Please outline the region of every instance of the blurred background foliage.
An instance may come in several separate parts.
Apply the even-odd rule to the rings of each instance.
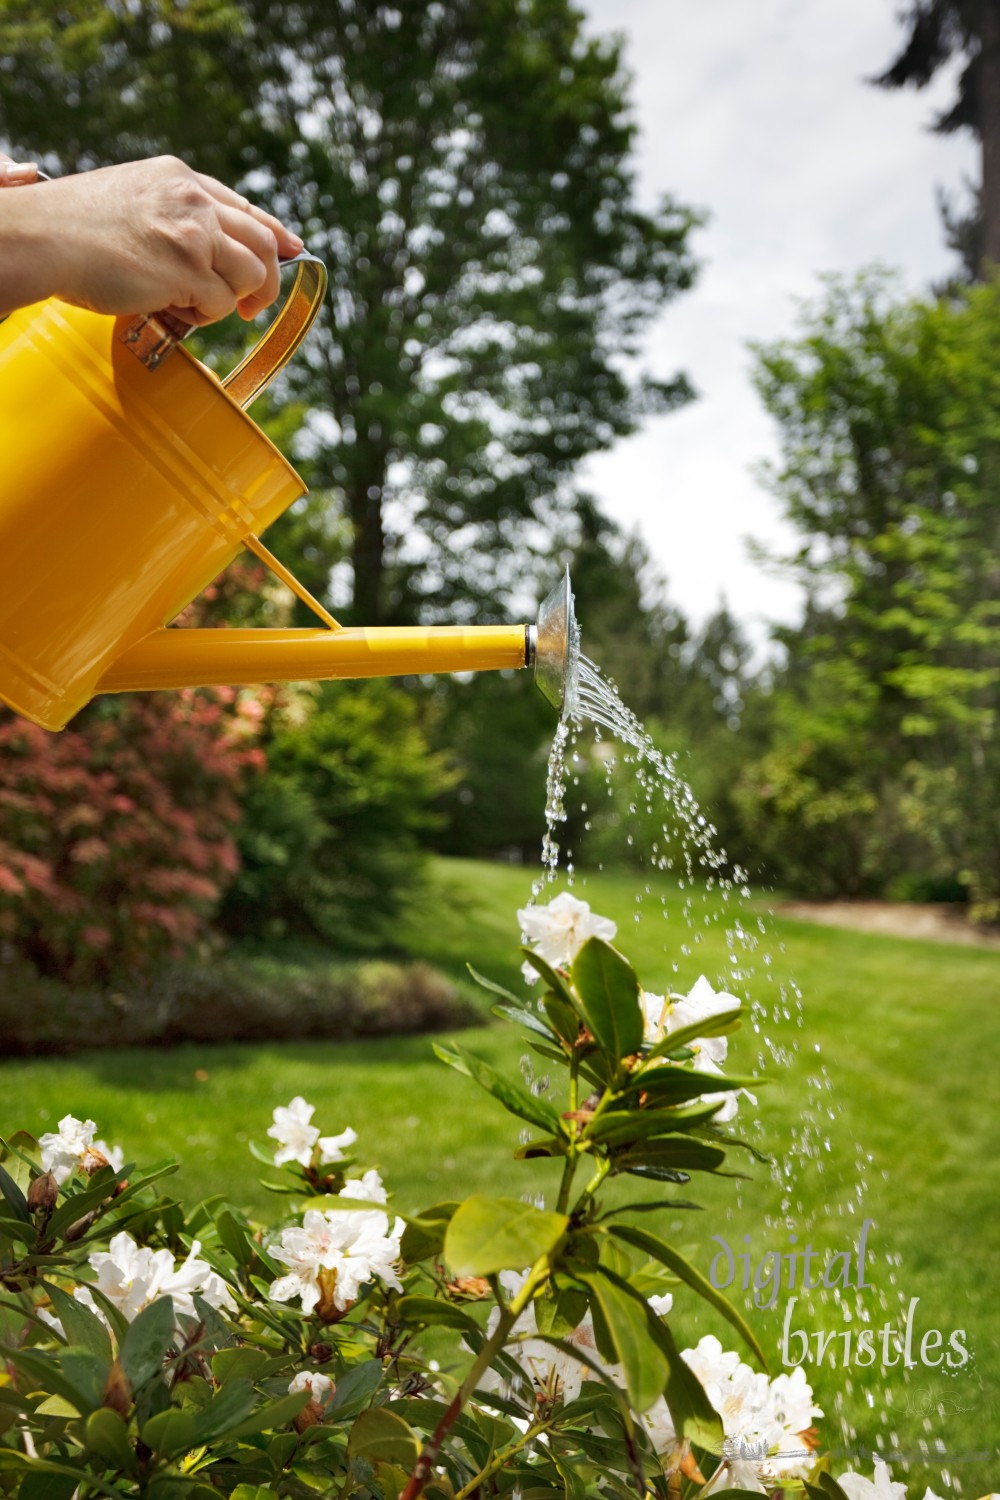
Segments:
[[[267,541],[342,620],[369,624],[528,618],[565,562],[573,575],[585,645],[691,782],[731,856],[778,889],[803,895],[966,900],[976,921],[1000,922],[999,650],[1000,287],[983,261],[969,258],[945,293],[905,298],[883,272],[828,283],[792,340],[753,352],[760,395],[780,430],[782,459],[767,477],[801,540],[793,557],[769,560],[806,585],[804,618],[756,653],[724,603],[699,627],[678,611],[639,537],[626,535],[576,483],[582,460],[693,396],[683,374],[655,380],[640,367],[643,328],[693,281],[697,211],[669,200],[644,213],[633,194],[634,120],[619,41],[589,38],[569,0],[437,0],[421,7],[367,0],[132,0],[128,5],[0,0],[0,141],[60,173],[168,150],[233,184],[294,225],[331,268],[330,302],[316,332],[254,415],[297,463],[312,493],[272,528]],[[221,714],[218,696],[95,703],[63,738],[31,734],[8,717],[0,730],[0,952],[64,982],[136,983],[178,950],[205,954],[224,941],[316,940],[340,952],[392,951],[399,918],[429,851],[522,862],[538,857],[551,713],[524,681],[490,673],[478,678],[329,685],[238,694]],[[106,879],[61,813],[41,831],[70,743],[77,773],[98,779],[100,798],[130,797],[146,819],[190,836],[165,842],[151,943],[128,940],[120,872]],[[304,623],[300,607],[253,562],[239,561],[187,613],[181,625]],[[628,832],[649,843],[605,765],[581,766],[583,812],[569,831],[582,859],[629,862]],[[202,358],[230,364],[254,332],[225,324],[198,337]],[[139,776],[172,737],[190,748],[188,775]],[[84,907],[70,940],[38,933]]]

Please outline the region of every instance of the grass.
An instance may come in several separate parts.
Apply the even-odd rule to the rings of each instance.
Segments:
[[[710,1213],[664,1213],[659,1227],[706,1273],[722,1237],[736,1254],[747,1251],[753,1268],[810,1241],[823,1263],[855,1245],[862,1219],[872,1218],[867,1291],[799,1293],[791,1324],[814,1334],[809,1376],[828,1415],[821,1425],[825,1446],[934,1455],[939,1442],[948,1455],[910,1473],[942,1494],[946,1470],[967,1496],[997,1487],[997,1458],[963,1459],[962,1455],[994,1450],[1000,1370],[996,1185],[1000,1124],[993,1099],[1000,1062],[1000,954],[983,950],[912,942],[774,919],[770,934],[737,961],[767,1013],[759,1037],[749,1027],[732,1042],[731,1057],[742,1072],[764,1064],[757,1111],[742,1101],[743,1127],[776,1158],[773,1170],[752,1164],[753,1181],[713,1180],[693,1194]],[[90,1117],[143,1162],[175,1153],[184,1162],[177,1189],[188,1198],[220,1190],[252,1211],[270,1206],[246,1147],[250,1137],[263,1143],[272,1108],[300,1092],[315,1104],[325,1134],[352,1123],[359,1132],[359,1160],[380,1165],[403,1210],[474,1190],[552,1192],[546,1164],[512,1161],[519,1126],[483,1095],[435,1061],[426,1037],[340,1044],[290,1042],[82,1054],[72,1059],[0,1064],[4,1125],[43,1131],[65,1112]],[[403,946],[465,983],[465,960],[504,983],[519,985],[515,908],[529,896],[530,876],[517,868],[442,861],[401,939]],[[578,885],[577,891],[619,922],[619,939],[650,989],[688,988],[701,971],[716,979],[731,969],[720,900],[651,881],[637,909],[635,875],[608,872]],[[815,1363],[815,1334],[900,1322],[914,1297],[916,1333],[965,1329],[973,1359],[961,1372],[844,1367],[843,1340],[835,1341],[836,1362]],[[529,1049],[509,1027],[464,1032],[461,1041],[497,1067],[515,1071]],[[751,1313],[764,1347],[776,1352],[790,1290],[782,1285],[773,1308]],[[722,1332],[684,1290],[675,1304],[682,1337],[693,1342],[704,1331]],[[790,986],[793,978],[805,995],[802,1025]],[[690,928],[680,913],[687,899],[693,900]],[[870,1474],[870,1461],[842,1462]]]

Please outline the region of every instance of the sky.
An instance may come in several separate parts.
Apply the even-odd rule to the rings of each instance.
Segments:
[[[852,273],[875,262],[899,269],[904,289],[920,291],[955,267],[936,209],[936,185],[956,194],[978,174],[978,148],[969,134],[942,138],[927,129],[936,109],[951,101],[951,77],[940,77],[925,91],[885,91],[864,84],[894,58],[901,31],[896,18],[902,0],[578,0],[591,32],[623,34],[640,137],[636,162],[638,199],[649,208],[665,193],[709,211],[709,223],[691,242],[702,268],[696,288],[672,302],[649,331],[645,363],[658,374],[686,371],[700,397],[682,411],[647,422],[639,433],[591,460],[581,480],[626,530],[639,529],[668,585],[668,595],[694,623],[702,623],[724,598],[760,648],[768,621],[795,621],[801,606],[799,590],[751,559],[748,537],[779,553],[795,541],[775,499],[751,470],[778,453],[776,430],[750,384],[748,342],[793,336],[800,302],[820,293],[822,272]]]

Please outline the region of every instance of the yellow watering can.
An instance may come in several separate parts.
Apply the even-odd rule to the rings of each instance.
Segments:
[[[130,320],[105,316],[52,300],[15,312],[0,324],[0,700],[47,730],[60,730],[96,693],[535,666],[536,681],[549,700],[561,709],[574,633],[568,576],[545,603],[536,625],[342,628],[258,539],[261,532],[307,490],[301,479],[245,412],[298,347],[323,303],[327,275],[321,262],[304,254],[291,263],[296,277],[284,304],[257,346],[221,381],[179,344],[186,329],[163,313]],[[324,627],[315,629],[164,629],[244,548],[249,548],[314,610]]]

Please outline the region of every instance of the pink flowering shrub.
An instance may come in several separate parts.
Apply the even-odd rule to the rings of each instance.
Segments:
[[[189,950],[203,938],[214,910],[239,866],[234,831],[239,818],[238,790],[246,775],[264,764],[257,744],[257,704],[228,690],[190,691],[108,702],[70,730],[55,736],[6,713],[0,719],[0,937],[44,974],[82,985],[146,973],[164,958]]]

